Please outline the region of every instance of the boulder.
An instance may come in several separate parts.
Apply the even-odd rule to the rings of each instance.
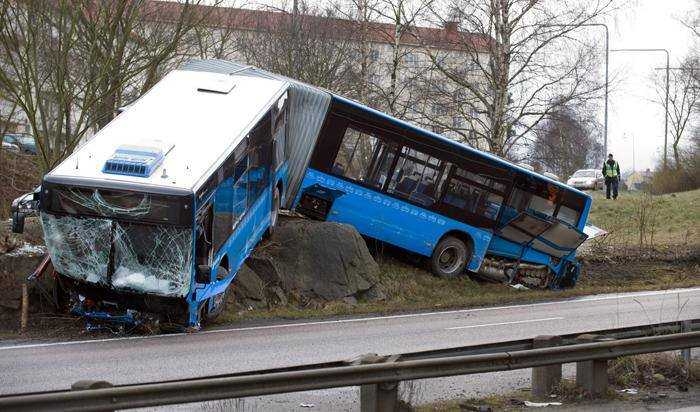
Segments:
[[[370,254],[363,238],[353,227],[338,223],[296,219],[286,219],[281,222],[270,239],[260,245],[246,263],[263,282],[269,291],[278,286],[287,294],[303,300],[329,301],[350,298],[375,298],[382,295],[376,292],[379,272],[379,267]],[[244,278],[239,278],[239,284],[243,283]]]
[[[245,309],[260,309],[268,307],[268,302],[266,296],[266,285],[260,278],[248,265],[244,264],[239,270],[233,283],[227,294],[227,304],[236,304]]]

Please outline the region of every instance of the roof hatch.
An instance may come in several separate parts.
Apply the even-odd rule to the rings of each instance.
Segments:
[[[172,149],[173,144],[167,145],[160,142],[154,142],[154,144],[146,146],[126,145],[119,146],[111,157],[106,161],[102,170],[104,173],[142,177],[150,177],[153,173],[163,161],[168,152]]]

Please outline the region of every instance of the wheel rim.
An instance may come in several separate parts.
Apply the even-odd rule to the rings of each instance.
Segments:
[[[458,248],[453,246],[448,246],[439,253],[438,260],[438,264],[440,269],[444,272],[451,273],[457,270],[461,263],[460,260],[460,254]]]

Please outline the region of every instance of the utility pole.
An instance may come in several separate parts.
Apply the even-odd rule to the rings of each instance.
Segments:
[[[669,93],[669,82],[670,60],[670,54],[667,49],[649,48],[635,48],[631,49],[612,49],[611,52],[664,52],[666,56],[666,64],[665,69],[666,73],[665,100],[665,118],[664,133],[663,168],[667,170],[667,155],[668,133],[668,115]]]

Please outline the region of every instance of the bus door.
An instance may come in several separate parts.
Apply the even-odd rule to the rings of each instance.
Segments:
[[[525,247],[531,247],[537,250],[560,259],[574,251],[586,240],[588,236],[570,224],[553,219],[538,216],[528,212],[521,212],[496,231],[499,236]]]

